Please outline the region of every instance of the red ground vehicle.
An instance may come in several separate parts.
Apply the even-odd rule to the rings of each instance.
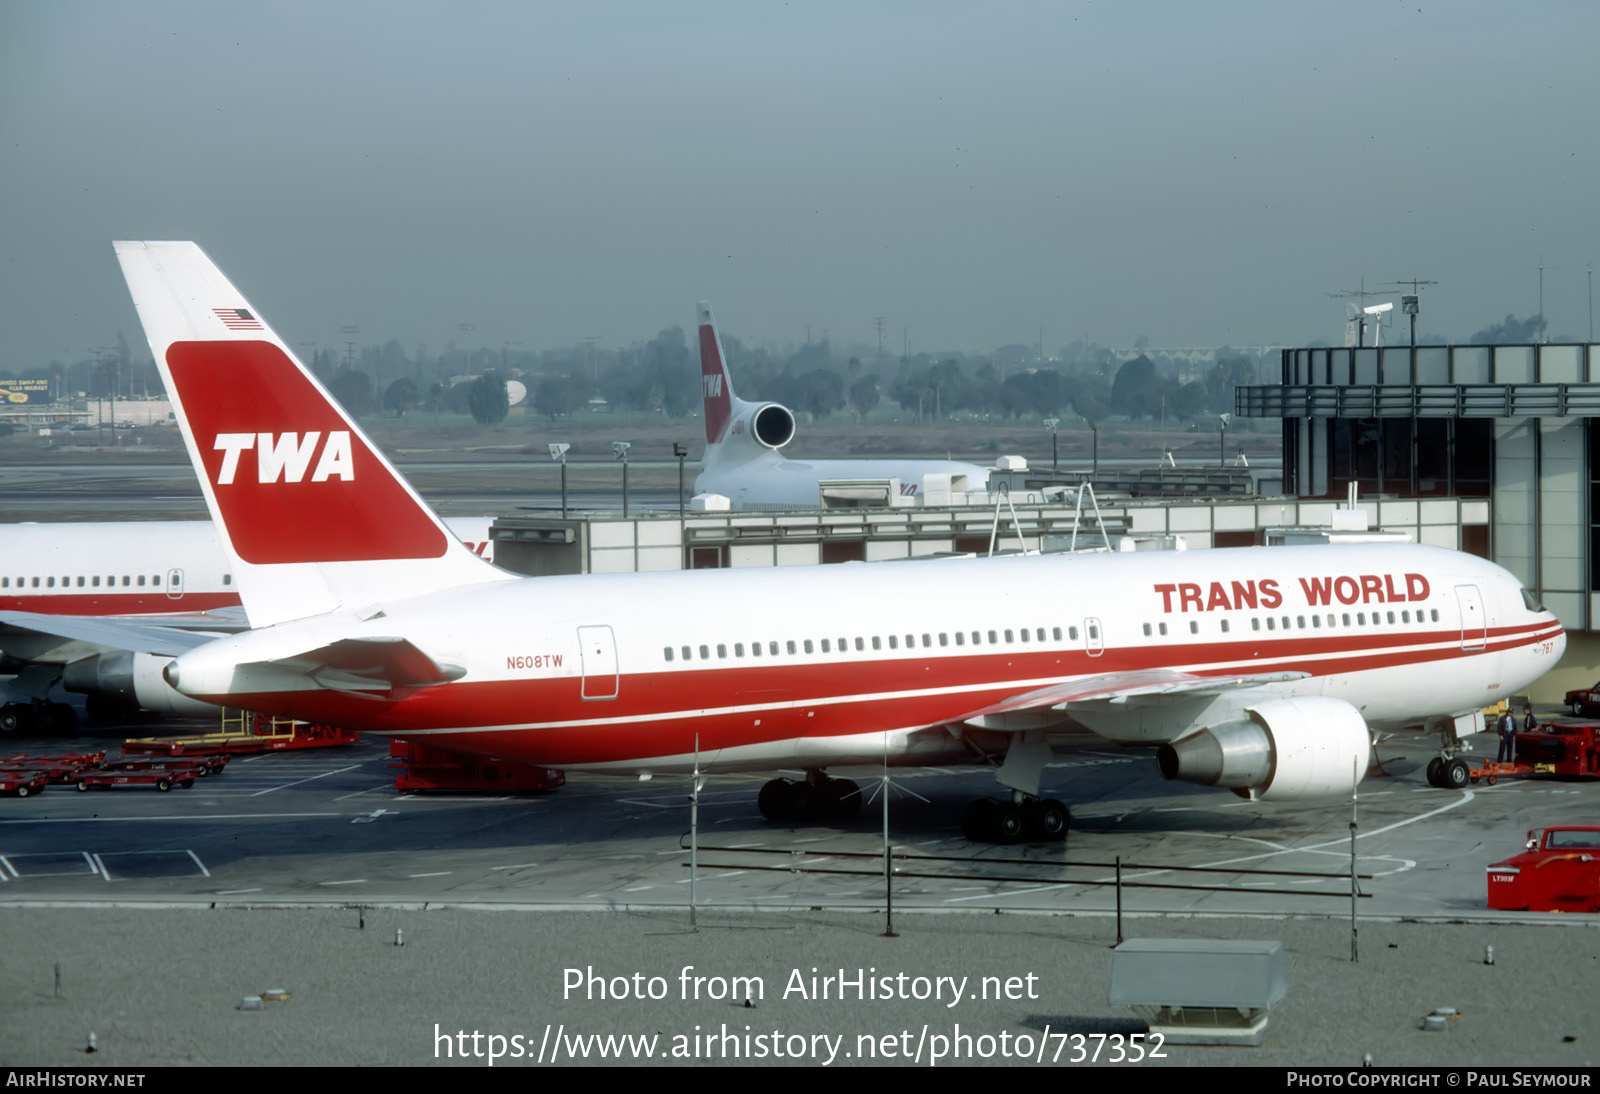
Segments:
[[[545,792],[565,785],[565,774],[558,770],[433,748],[416,742],[390,739],[390,757],[401,762],[389,765],[399,769],[395,784],[398,792],[408,794],[424,791],[470,791],[500,793]]]
[[[1526,851],[1487,868],[1488,907],[1493,910],[1530,911],[1600,912],[1600,825],[1592,826],[1559,826],[1530,830]]]
[[[1600,681],[1594,687],[1569,691],[1564,696],[1564,704],[1574,716],[1581,717],[1600,714]]]
[[[172,769],[99,770],[81,773],[76,783],[78,791],[87,791],[92,788],[101,789],[136,786],[150,786],[161,792],[167,792],[175,784],[187,789],[191,788],[198,776],[198,769],[193,766]]]
[[[49,784],[49,778],[44,772],[34,771],[0,771],[0,793],[11,794],[22,798],[38,792]]]
[[[1517,732],[1515,740],[1515,761],[1518,766],[1531,768],[1531,773],[1579,777],[1600,778],[1600,723],[1548,722],[1533,732]]]
[[[359,736],[342,728],[325,726],[261,714],[228,711],[222,716],[222,732],[183,737],[130,739],[123,742],[123,753],[195,757],[219,754],[244,754],[334,746],[359,742]]]
[[[16,754],[0,761],[0,772],[15,774],[24,773],[43,773],[48,783],[73,783],[80,772],[98,768],[105,758],[105,750],[99,750],[95,752],[67,754],[45,755]]]

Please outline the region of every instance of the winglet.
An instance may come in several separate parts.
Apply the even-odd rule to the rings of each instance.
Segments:
[[[456,539],[242,295],[193,242],[116,242],[116,251],[213,517],[232,562],[246,611],[255,627],[454,586],[508,578],[480,559]]]
[[[706,437],[708,445],[722,442],[732,414],[733,394],[725,363],[725,357],[709,304],[703,301],[697,305]]]

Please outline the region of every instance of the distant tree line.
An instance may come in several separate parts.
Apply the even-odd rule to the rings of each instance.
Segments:
[[[1031,417],[1102,422],[1110,419],[1188,421],[1232,411],[1235,386],[1275,378],[1278,365],[1223,346],[1205,366],[1151,352],[1126,360],[1086,340],[1071,343],[1045,361],[1034,346],[1012,344],[985,355],[919,353],[903,357],[850,355],[841,361],[826,338],[784,355],[725,334],[722,340],[736,391],[745,400],[779,402],[818,421],[840,414],[859,420],[893,402],[914,422],[929,423],[958,417],[1009,420]],[[310,349],[310,368],[353,414],[466,413],[485,425],[501,421],[508,413],[507,380],[524,383],[531,412],[552,421],[579,413],[599,399],[612,409],[681,418],[700,412],[701,388],[698,354],[681,328],[672,327],[641,343],[610,350],[589,344],[538,351],[448,346],[437,353],[424,344],[409,353],[394,339],[378,346]],[[138,358],[120,335],[115,346],[97,350],[94,359],[13,372],[0,371],[0,377],[46,378],[67,398],[82,390],[92,397],[162,395],[160,376],[148,357]],[[1473,334],[1472,343],[1530,343],[1544,338],[1544,318],[1510,316]]]

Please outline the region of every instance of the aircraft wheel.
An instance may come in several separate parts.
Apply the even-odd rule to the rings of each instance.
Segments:
[[[996,843],[1011,844],[1021,841],[1027,833],[1028,829],[1027,815],[1021,806],[1011,803],[999,802],[991,815],[992,829],[991,837]]]
[[[0,707],[0,733],[13,733],[24,731],[31,720],[30,713],[24,705],[13,703]]]
[[[854,819],[861,812],[863,796],[859,786],[855,781],[848,779],[830,779],[824,789],[824,799],[827,803],[830,819],[845,821]]]
[[[763,785],[758,796],[758,809],[766,819],[774,821],[785,821],[793,819],[795,808],[793,789],[795,784],[787,779],[780,778],[770,780]]]
[[[1467,786],[1470,780],[1470,769],[1466,761],[1458,758],[1449,762],[1443,769],[1442,776],[1445,787],[1451,789],[1461,789]]]
[[[819,806],[823,800],[823,796],[816,787],[807,782],[796,781],[790,784],[789,790],[791,814],[790,819],[800,822],[810,822],[816,820],[820,811]]]
[[[1436,756],[1428,762],[1426,769],[1426,778],[1429,785],[1438,788],[1445,788],[1442,773],[1445,762],[1442,757]]]
[[[970,801],[964,810],[962,817],[962,832],[968,840],[974,842],[981,842],[989,839],[990,826],[990,815],[996,804],[992,799],[983,798]]]
[[[171,783],[169,779],[165,778],[160,778],[156,783],[156,789],[161,792],[168,792],[171,788]]]
[[[1070,815],[1066,806],[1056,799],[1045,799],[1031,803],[1026,811],[1030,838],[1047,841],[1065,840],[1070,823]]]

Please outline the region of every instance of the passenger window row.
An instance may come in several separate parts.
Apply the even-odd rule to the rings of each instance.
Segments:
[[[14,578],[0,576],[0,588],[54,588],[58,586],[56,576]],[[78,575],[75,579],[71,576],[61,576],[58,587],[95,588],[102,587],[101,575]],[[120,575],[120,587],[147,587],[146,575],[127,575]],[[119,583],[118,575],[105,576],[103,587],[116,587]],[[148,576],[148,586],[160,587],[163,578],[158,574]]]
[[[1045,627],[944,632],[933,632],[830,638],[756,642],[747,645],[743,642],[671,646],[663,647],[664,661],[725,660],[731,656],[736,659],[780,656],[780,652],[791,656],[888,650],[972,647],[1062,642],[1063,627],[1046,628]],[[1073,626],[1066,628],[1067,640],[1076,641],[1079,630]]]
[[[1367,612],[1355,613],[1353,625],[1351,613],[1271,617],[1265,617],[1265,630],[1272,631],[1280,629],[1334,629],[1353,626],[1363,627],[1368,625]],[[1168,625],[1164,621],[1153,625],[1147,622],[1141,625],[1144,637],[1168,636]],[[1424,610],[1418,609],[1415,614],[1415,624],[1439,623],[1439,613],[1437,609]],[[1371,625],[1397,624],[1397,612],[1371,612]],[[1398,613],[1398,622],[1404,626],[1413,623],[1412,612],[1407,608]],[[1191,619],[1188,623],[1189,634],[1196,635],[1200,633],[1200,621]],[[1252,631],[1262,631],[1263,617],[1251,617]],[[1220,633],[1230,633],[1230,621],[1224,618],[1218,620]]]

